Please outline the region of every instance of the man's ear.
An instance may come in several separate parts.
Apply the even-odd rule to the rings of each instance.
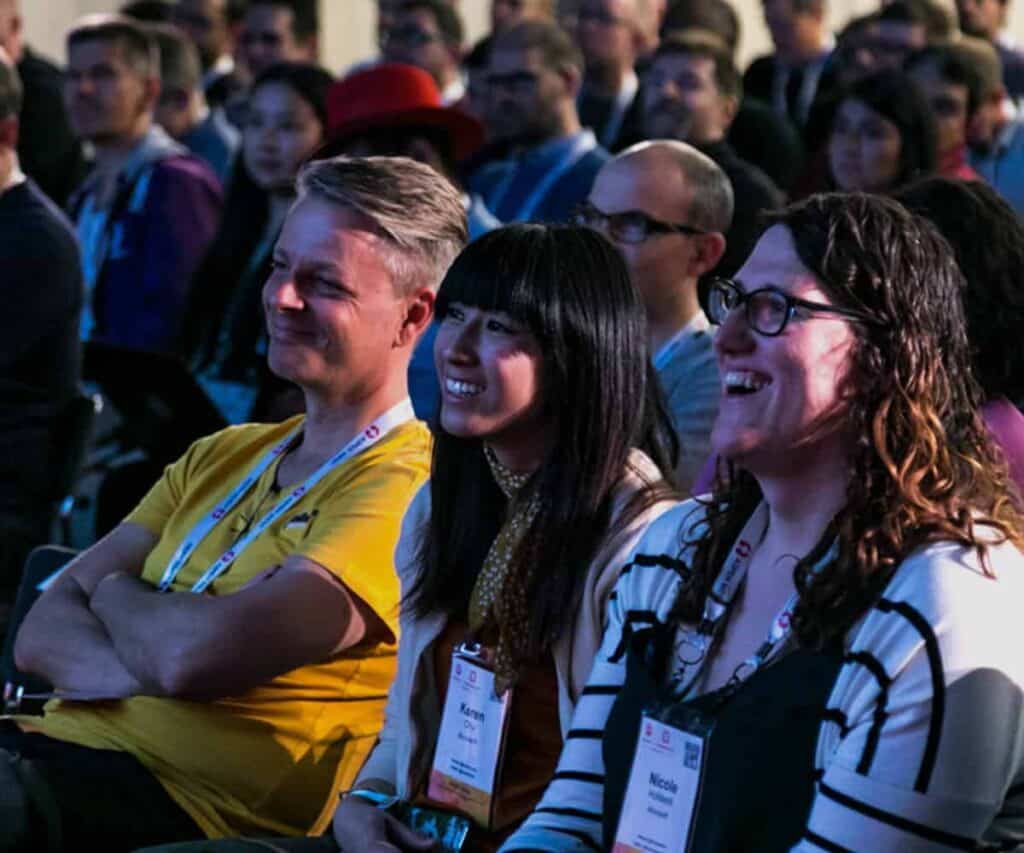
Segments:
[[[411,346],[416,342],[429,325],[433,317],[436,295],[429,287],[421,287],[405,298],[405,315],[400,329],[393,345],[397,347]]]
[[[568,94],[571,98],[575,101],[580,91],[582,83],[582,74],[578,69],[572,66],[566,65],[558,70],[558,75],[562,80]]]
[[[697,279],[711,271],[718,263],[725,251],[726,245],[726,238],[721,232],[712,232],[694,238],[697,242],[698,250],[692,261],[690,273]]]

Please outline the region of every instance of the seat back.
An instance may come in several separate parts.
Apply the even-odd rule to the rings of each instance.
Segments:
[[[52,545],[44,545],[34,549],[27,558],[14,607],[10,615],[0,661],[0,681],[4,684],[11,682],[25,686],[26,692],[43,692],[51,688],[43,679],[20,672],[17,668],[14,660],[14,645],[16,634],[25,616],[40,594],[38,585],[73,559],[79,553],[73,549]],[[53,629],[59,631],[61,626],[55,625]]]

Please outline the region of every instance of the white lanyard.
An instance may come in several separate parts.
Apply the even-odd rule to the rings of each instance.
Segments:
[[[529,221],[536,209],[556,182],[572,168],[588,153],[598,146],[592,131],[586,130],[581,132],[562,156],[545,174],[536,184],[533,190],[513,217],[503,221],[512,222]],[[496,212],[510,189],[519,170],[518,164],[510,170],[509,174],[487,203],[490,210]]]
[[[680,666],[676,676],[679,697],[684,699],[693,687],[708,661],[707,651],[721,628],[723,617],[731,606],[738,590],[745,578],[753,552],[767,530],[768,516],[768,504],[762,503],[748,521],[706,600],[701,621],[695,630],[684,628],[677,655]],[[798,593],[794,592],[774,618],[764,641],[753,654],[737,667],[726,686],[734,686],[757,672],[771,656],[789,637],[793,613],[799,601]],[[834,558],[838,545],[834,542],[830,549],[814,569]],[[693,656],[683,654],[684,648],[697,650]],[[692,674],[686,671],[693,666]],[[752,535],[759,530],[758,536]]]
[[[679,331],[655,353],[652,359],[652,364],[656,371],[662,371],[674,358],[687,339],[700,333],[707,331],[710,325],[702,311],[700,311]]]
[[[626,114],[636,95],[639,87],[638,78],[634,71],[630,71],[625,79],[616,97],[610,114],[601,133],[600,142],[606,148],[610,149],[614,144],[621,130]]]
[[[197,593],[205,591],[244,551],[251,543],[296,503],[334,468],[376,443],[395,427],[415,417],[411,402],[407,399],[388,411],[356,436],[322,465],[300,485],[294,488],[240,540],[217,559],[194,584],[191,591]],[[186,562],[198,546],[255,484],[266,470],[290,448],[300,432],[300,428],[278,443],[214,509],[195,526],[173,554],[158,586],[159,591],[168,590]]]

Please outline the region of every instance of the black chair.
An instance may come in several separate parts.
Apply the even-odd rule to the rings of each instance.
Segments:
[[[14,607],[11,613],[0,659],[0,681],[4,683],[5,692],[20,686],[29,694],[46,693],[53,688],[42,679],[17,670],[14,659],[14,646],[16,634],[25,616],[41,593],[37,586],[76,557],[78,552],[69,548],[53,545],[44,545],[34,549],[26,561]],[[26,703],[20,711],[32,710],[37,704],[40,709],[41,703]],[[54,630],[60,630],[60,626],[54,626]]]

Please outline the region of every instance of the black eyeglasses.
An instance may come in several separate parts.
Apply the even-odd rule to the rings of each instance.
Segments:
[[[678,233],[693,236],[706,235],[708,231],[684,224],[668,223],[649,216],[641,211],[633,210],[611,213],[604,213],[588,201],[576,207],[572,219],[574,224],[590,227],[607,234],[614,241],[629,244],[638,244],[657,234]]]
[[[705,309],[711,324],[722,325],[734,310],[744,307],[746,321],[749,327],[761,335],[771,337],[781,334],[798,307],[814,312],[834,314],[851,320],[873,324],[878,324],[877,320],[856,310],[804,300],[791,295],[774,286],[766,286],[746,293],[735,281],[723,278],[716,278],[711,281],[708,289]]]

